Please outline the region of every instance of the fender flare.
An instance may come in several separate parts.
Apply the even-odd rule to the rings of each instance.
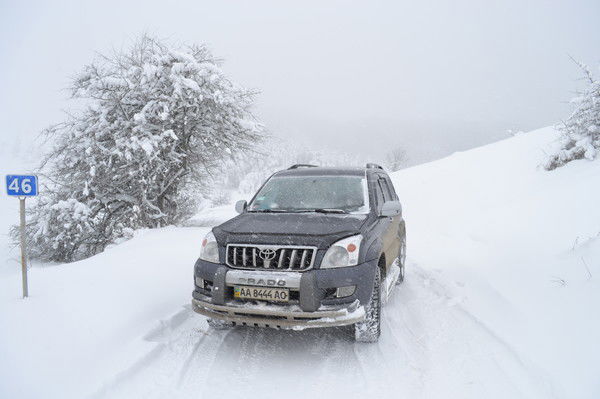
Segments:
[[[364,254],[364,258],[363,262],[369,262],[375,260],[379,260],[379,258],[383,252],[383,243],[381,238],[378,237],[366,245]]]

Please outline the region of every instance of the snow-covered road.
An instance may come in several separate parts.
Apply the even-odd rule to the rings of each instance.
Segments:
[[[224,332],[209,329],[205,318],[192,312],[188,303],[191,290],[191,267],[196,251],[190,249],[207,228],[168,228],[156,231],[147,231],[91,260],[69,266],[34,268],[32,272],[32,295],[22,307],[19,299],[4,298],[2,313],[3,324],[19,327],[12,333],[4,330],[3,349],[7,357],[16,360],[2,371],[6,384],[0,387],[8,396],[37,397],[44,391],[50,397],[143,398],[208,398],[247,395],[266,398],[286,396],[292,398],[329,394],[347,397],[478,398],[527,398],[548,397],[536,368],[520,359],[518,353],[460,305],[461,300],[431,272],[409,260],[406,282],[394,290],[384,310],[382,338],[378,344],[355,344],[350,328],[292,331],[239,327]],[[5,293],[18,294],[17,274],[3,278]],[[138,275],[144,281],[135,284]]]
[[[415,264],[410,264],[407,283],[395,291],[386,307],[381,341],[376,345],[356,345],[348,328],[293,331],[240,327],[226,331],[209,330],[203,317],[194,314],[187,305],[160,326],[148,333],[145,339],[157,343],[155,348],[107,381],[98,393],[98,397],[189,398],[237,397],[244,395],[267,398],[319,396],[360,397],[385,397],[536,398],[548,397],[540,388],[539,376],[529,365],[523,363],[517,353],[453,300],[434,277]]]

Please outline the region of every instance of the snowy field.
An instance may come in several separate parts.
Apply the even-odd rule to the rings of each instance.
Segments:
[[[233,206],[203,211],[185,226],[138,232],[134,238],[86,260],[64,265],[35,264],[30,273],[30,299],[21,300],[19,266],[11,259],[16,254],[3,243],[0,282],[0,398],[136,398],[307,397],[462,398],[600,398],[600,311],[600,161],[576,161],[549,173],[538,167],[555,141],[556,133],[549,127],[395,173],[392,177],[406,213],[409,257],[406,283],[396,290],[384,311],[382,334],[379,344],[355,344],[348,329],[307,330],[298,332],[238,327],[229,331],[212,331],[203,317],[190,311],[193,265],[207,227],[233,215]],[[2,197],[1,219],[5,230],[17,220],[17,200]],[[8,171],[23,164],[1,165]]]

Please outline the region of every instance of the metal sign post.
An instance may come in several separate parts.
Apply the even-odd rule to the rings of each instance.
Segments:
[[[25,197],[19,197],[20,205],[20,237],[21,255],[22,275],[23,297],[24,298],[28,297],[27,265],[26,247],[25,230],[26,226],[25,203]]]
[[[23,298],[28,297],[27,264],[26,239],[26,222],[25,203],[26,197],[34,196],[38,195],[38,191],[37,176],[33,175],[6,175],[6,190],[8,195],[18,197],[20,202],[20,240],[21,254],[22,278]]]

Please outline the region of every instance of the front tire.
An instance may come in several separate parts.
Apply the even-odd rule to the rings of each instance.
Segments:
[[[372,295],[369,302],[365,308],[365,320],[354,325],[355,329],[355,338],[356,342],[371,343],[377,342],[381,333],[381,300],[382,296],[381,273],[381,269],[377,267],[374,284]]]

